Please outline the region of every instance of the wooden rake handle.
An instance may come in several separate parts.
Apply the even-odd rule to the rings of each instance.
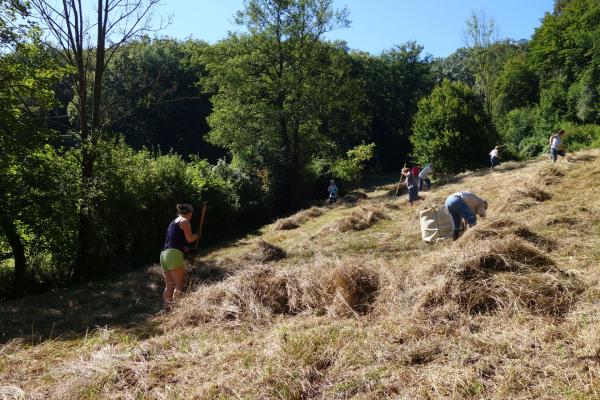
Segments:
[[[201,209],[201,215],[199,224],[198,231],[197,230],[198,237],[195,242],[194,247],[194,249],[197,249],[199,245],[199,240],[202,236],[202,230],[205,219],[205,217],[207,209],[207,204],[206,202],[202,204]]]

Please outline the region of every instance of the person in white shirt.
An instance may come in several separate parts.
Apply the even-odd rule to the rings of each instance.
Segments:
[[[429,175],[433,172],[433,168],[431,164],[427,163],[423,168],[418,175],[419,181],[419,186],[418,191],[422,191],[423,187],[423,183],[425,183],[427,190],[429,190],[431,185],[431,180],[429,179]]]
[[[551,157],[554,163],[556,162],[558,154],[562,157],[566,156],[562,142],[562,139],[565,133],[565,131],[561,129],[559,132],[552,135],[549,140],[550,150]]]
[[[500,146],[495,146],[495,148],[489,153],[491,164],[491,166],[492,170],[495,166],[499,166],[501,164],[499,156],[499,152]]]

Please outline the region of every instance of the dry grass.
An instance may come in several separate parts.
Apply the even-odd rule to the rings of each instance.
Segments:
[[[365,230],[380,220],[389,219],[389,217],[385,211],[381,207],[373,206],[361,206],[356,210],[354,210],[351,214],[337,220],[325,228],[326,231],[335,231],[343,233],[350,231],[358,231]]]
[[[287,253],[280,247],[267,242],[264,240],[259,240],[256,245],[254,249],[244,257],[248,260],[262,262],[267,262],[280,260],[287,257]]]
[[[600,398],[600,312],[597,305],[600,301],[600,190],[597,184],[600,151],[590,151],[573,163],[548,164],[547,158],[495,170],[467,172],[425,193],[423,202],[439,203],[458,190],[471,190],[490,202],[489,216],[455,243],[424,244],[420,239],[417,210],[386,196],[390,185],[369,193],[357,206],[323,207],[319,216],[309,216],[310,209],[290,217],[304,218],[299,229],[280,231],[271,226],[228,247],[213,250],[190,264],[197,288],[181,299],[171,314],[152,316],[150,311],[128,325],[125,320],[135,301],[160,307],[160,274],[140,274],[128,282],[80,288],[77,298],[73,288],[19,302],[4,303],[0,309],[0,330],[6,334],[0,345],[0,390],[10,386],[26,398],[87,399],[139,398],[264,399],[577,399]],[[272,247],[256,247],[261,239],[288,251],[288,256],[274,261],[263,261]],[[518,194],[526,207],[507,206],[515,182],[530,194]],[[341,220],[354,217],[370,229],[339,231]],[[33,340],[26,332],[44,323],[53,339]],[[76,313],[92,329],[65,332]],[[84,316],[119,314],[118,318],[84,319]],[[552,196],[542,202],[539,191],[527,189],[533,187]],[[246,253],[258,256],[243,260]],[[80,306],[87,296],[91,303]]]
[[[555,245],[555,241],[544,237],[532,231],[524,225],[507,218],[496,218],[481,222],[473,228],[468,230],[462,235],[458,244],[466,247],[475,245],[478,240],[486,239],[501,238],[509,235],[513,235],[528,242],[533,245],[546,251],[550,252]]]
[[[550,185],[555,185],[560,183],[565,174],[564,170],[553,165],[549,166],[545,166],[538,171],[537,175],[537,179],[541,184],[549,186]]]
[[[379,287],[379,274],[361,262],[351,259],[336,262],[322,261],[319,270],[325,270],[325,274],[319,274],[314,266],[281,270],[271,266],[258,266],[250,267],[218,284],[201,287],[192,294],[182,300],[173,314],[162,319],[162,323],[167,329],[188,325],[195,326],[212,321],[249,321],[253,323],[263,323],[269,321],[275,315],[293,315],[305,312],[335,316],[359,315],[367,313],[376,299]]]
[[[486,313],[504,309],[508,309],[516,313],[526,310],[544,315],[561,316],[570,311],[578,296],[584,289],[581,280],[559,268],[553,260],[535,248],[515,237],[509,236],[502,239],[487,239],[479,242],[470,249],[451,252],[445,257],[443,263],[433,267],[432,272],[438,276],[438,284],[424,294],[421,305],[425,309],[446,305],[450,302],[456,303],[463,310],[471,314]]]
[[[316,207],[311,207],[310,209],[301,211],[293,216],[276,221],[274,228],[276,230],[290,230],[298,228],[309,220],[315,218],[320,217],[323,213],[323,209]]]
[[[348,203],[356,203],[360,201],[368,198],[368,196],[365,192],[357,190],[349,193],[342,198],[342,201]]]

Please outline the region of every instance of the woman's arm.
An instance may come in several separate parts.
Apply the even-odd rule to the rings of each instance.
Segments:
[[[188,243],[191,243],[198,239],[198,235],[192,233],[190,221],[186,219],[182,219],[179,223],[180,228],[184,231],[185,238]]]

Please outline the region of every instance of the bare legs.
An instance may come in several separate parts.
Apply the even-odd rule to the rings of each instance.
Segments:
[[[165,288],[163,294],[164,305],[166,310],[170,310],[170,309],[175,297],[176,298],[180,296],[184,289],[184,284],[185,268],[182,266],[169,271],[163,272],[163,274],[165,281]]]

